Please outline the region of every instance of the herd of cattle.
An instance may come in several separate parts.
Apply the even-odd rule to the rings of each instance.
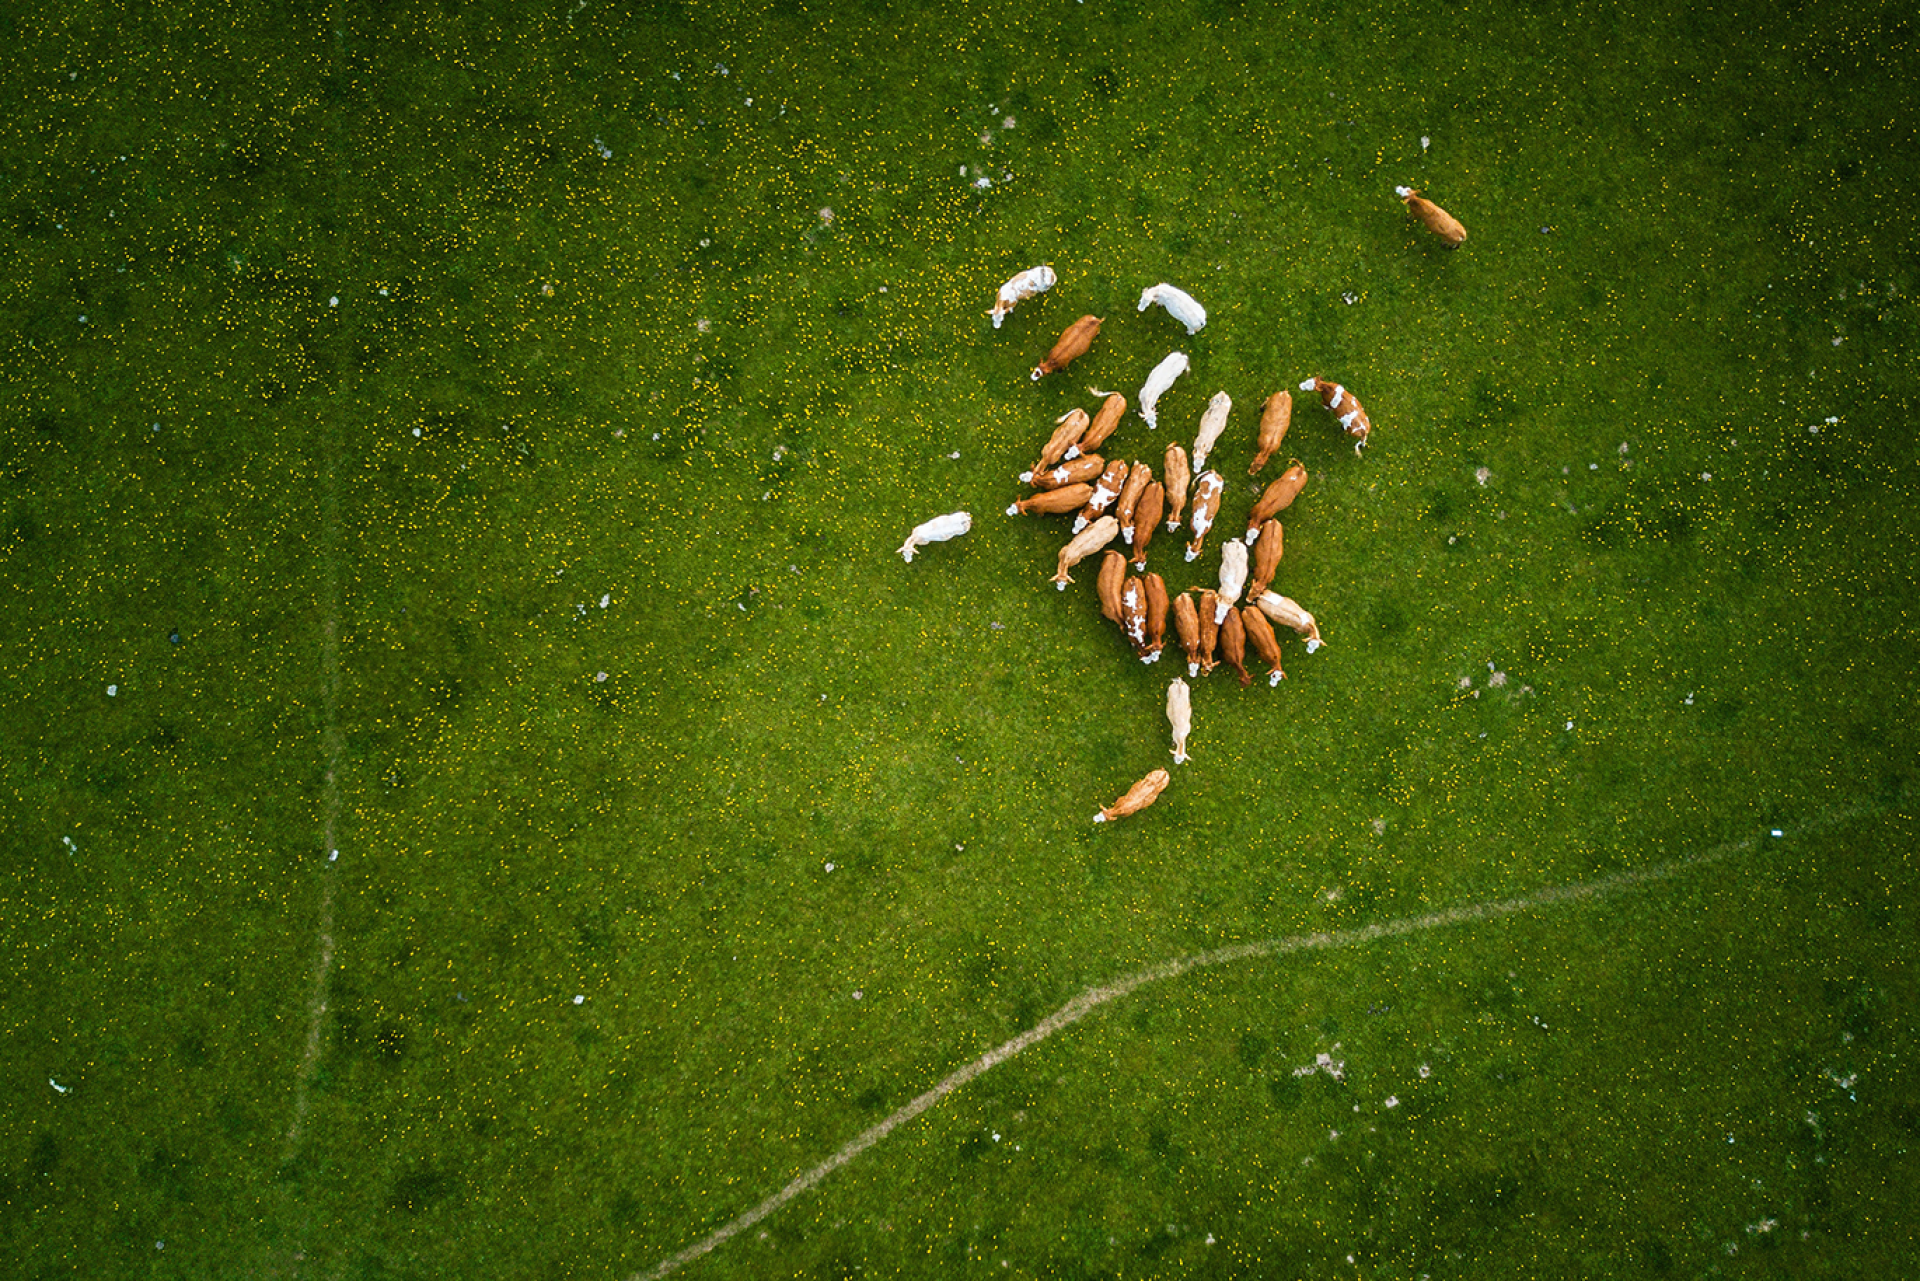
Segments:
[[[1124,394],[1088,389],[1103,400],[1093,415],[1077,407],[1062,415],[1033,465],[1017,477],[1032,490],[1007,508],[1008,515],[1072,515],[1071,538],[1061,549],[1052,581],[1064,592],[1073,566],[1102,552],[1097,584],[1101,613],[1120,628],[1142,663],[1156,663],[1164,650],[1169,615],[1192,677],[1204,676],[1224,662],[1245,688],[1252,680],[1244,664],[1248,650],[1268,665],[1270,686],[1285,678],[1275,623],[1300,636],[1310,654],[1323,643],[1315,617],[1291,598],[1270,590],[1283,553],[1284,529],[1278,518],[1307,485],[1307,469],[1296,459],[1266,487],[1248,514],[1243,537],[1226,539],[1220,550],[1216,588],[1186,590],[1170,598],[1163,577],[1147,570],[1147,552],[1159,523],[1176,532],[1184,514],[1190,535],[1183,552],[1188,563],[1203,555],[1226,490],[1226,480],[1206,463],[1227,426],[1233,400],[1223,391],[1213,396],[1202,416],[1191,454],[1177,441],[1167,446],[1158,478],[1147,461],[1110,459],[1100,452],[1119,427],[1129,405]],[[1372,425],[1363,406],[1345,386],[1312,376],[1299,389],[1314,392],[1361,452]],[[1278,451],[1291,424],[1292,394],[1282,389],[1265,400],[1249,476],[1257,476]],[[1104,320],[1087,314],[1072,322],[1030,374],[1036,380],[1065,368],[1089,349]],[[1141,293],[1139,312],[1158,304],[1193,334],[1207,323],[1206,308],[1184,291],[1163,282]],[[1058,276],[1044,264],[1017,275],[1001,287],[991,314],[996,329],[1020,301],[1052,288]],[[1153,803],[1171,781],[1167,769],[1155,769],[1095,816],[1096,823],[1130,815]],[[1140,393],[1139,415],[1154,428],[1158,398],[1191,365],[1185,353],[1173,352],[1150,373]],[[1191,723],[1190,689],[1178,675],[1170,682],[1166,702],[1175,763],[1185,763]],[[1451,248],[1467,234],[1456,220],[1412,189],[1395,189],[1414,216]],[[967,533],[971,514],[957,511],[916,526],[899,552],[909,562],[919,547]],[[1118,539],[1131,554],[1111,546]]]

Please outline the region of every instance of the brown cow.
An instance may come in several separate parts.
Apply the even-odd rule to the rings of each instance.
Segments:
[[[1118,800],[1098,813],[1092,821],[1099,823],[1134,814],[1152,804],[1171,782],[1169,772],[1164,769],[1156,769],[1136,783]]]
[[[1462,224],[1437,205],[1423,197],[1418,190],[1398,185],[1395,190],[1407,208],[1426,229],[1436,235],[1450,248],[1458,247],[1468,236]]]
[[[1007,515],[1040,514],[1061,514],[1078,509],[1093,495],[1093,485],[1082,482],[1064,486],[1058,489],[1042,490],[1009,506]]]
[[[1176,442],[1168,445],[1165,456],[1164,477],[1167,523],[1166,528],[1171,532],[1179,527],[1192,475],[1187,456],[1183,447]]]
[[[1023,482],[1030,482],[1034,473],[1041,472],[1064,460],[1076,457],[1083,452],[1078,445],[1090,425],[1085,410],[1073,408],[1057,420],[1057,426],[1033,467],[1018,477]]]
[[[1249,469],[1249,475],[1256,475],[1266,464],[1281,444],[1290,424],[1292,402],[1290,393],[1283,389],[1269,398],[1265,405],[1258,428],[1257,453]]]
[[[1244,666],[1245,646],[1245,633],[1242,620],[1242,611],[1229,607],[1219,633],[1220,648],[1223,661],[1236,672],[1240,686],[1245,689],[1251,679]]]
[[[1185,558],[1189,563],[1198,558],[1204,549],[1204,543],[1219,508],[1224,491],[1224,479],[1216,472],[1208,471],[1201,474],[1195,482],[1195,491],[1189,523],[1193,533],[1186,549]]]
[[[1102,565],[1097,578],[1097,588],[1103,616],[1117,624],[1121,624],[1121,588],[1126,576],[1126,557],[1117,550],[1108,549],[1104,554]]]
[[[1117,459],[1108,464],[1096,483],[1094,491],[1074,521],[1073,532],[1077,533],[1112,505],[1124,485],[1130,466],[1126,461]]]
[[[1147,573],[1141,579],[1145,586],[1147,614],[1146,625],[1147,647],[1141,661],[1148,663],[1157,662],[1164,650],[1165,642],[1166,621],[1169,610],[1169,600],[1164,581],[1159,574]]]
[[[1106,397],[1094,416],[1080,447],[1088,451],[1099,448],[1117,428],[1127,408],[1127,398],[1118,392],[1105,392],[1089,387],[1089,393]],[[1074,454],[1069,450],[1068,458]]]
[[[1200,592],[1198,609],[1200,640],[1200,672],[1202,676],[1209,674],[1217,664],[1215,657],[1220,629],[1217,594],[1210,588]]]
[[[1146,592],[1144,583],[1138,577],[1128,577],[1121,588],[1119,607],[1120,616],[1118,622],[1138,657],[1144,657],[1146,646]]]
[[[1148,546],[1162,514],[1164,505],[1164,488],[1157,480],[1148,486],[1134,510],[1133,536],[1131,540],[1134,551],[1133,563],[1136,569],[1144,571]]]
[[[1134,513],[1141,496],[1154,479],[1150,466],[1142,462],[1134,462],[1127,475],[1114,508],[1115,514],[1122,524],[1123,539],[1130,547],[1133,539]]]
[[[1242,621],[1246,639],[1256,654],[1270,665],[1269,686],[1276,686],[1285,676],[1281,663],[1281,652],[1278,640],[1267,617],[1257,608],[1249,608],[1242,611]]]
[[[1103,322],[1103,318],[1087,315],[1078,319],[1063,332],[1042,362],[1031,371],[1031,379],[1036,381],[1047,374],[1062,370],[1089,349]]]
[[[1312,390],[1318,393],[1324,406],[1336,414],[1343,429],[1357,440],[1355,448],[1357,455],[1367,443],[1371,428],[1370,419],[1358,400],[1340,384],[1324,381],[1316,375],[1300,384],[1300,390]]]
[[[1188,676],[1198,676],[1200,663],[1200,628],[1198,612],[1191,592],[1184,592],[1173,599],[1171,610],[1177,634],[1188,662]]]
[[[1251,576],[1246,595],[1247,600],[1255,600],[1269,588],[1284,551],[1284,529],[1279,521],[1270,519],[1261,526],[1251,559]]]
[[[1044,471],[1031,473],[1027,483],[1037,489],[1047,490],[1060,488],[1072,484],[1093,481],[1101,475],[1107,465],[1100,455],[1087,454]]]
[[[1265,522],[1290,506],[1308,481],[1308,472],[1296,458],[1281,476],[1268,486],[1250,512],[1244,538],[1247,545],[1252,546],[1258,541],[1261,529]]]

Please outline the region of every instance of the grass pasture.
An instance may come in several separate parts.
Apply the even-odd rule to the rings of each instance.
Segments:
[[[1136,4],[261,5],[200,11],[92,1],[11,11],[0,136],[0,421],[7,604],[0,636],[0,1275],[37,1277],[637,1278],[731,1223],[941,1081],[1095,989],[1237,944],[1271,949],[1144,982],[964,1085],[674,1276],[1379,1277],[1899,1276],[1916,1268],[1915,939],[1916,218],[1906,192],[1920,71],[1912,20],[1893,4],[1683,6]],[[1107,452],[1157,461],[1223,388],[1236,408],[1213,460],[1230,482],[1207,556],[1189,566],[1163,530],[1150,557],[1172,590],[1213,581],[1218,546],[1290,454],[1310,468],[1275,586],[1316,614],[1329,644],[1311,657],[1285,635],[1287,682],[1195,681],[1192,758],[1152,809],[1097,828],[1090,816],[1169,755],[1162,699],[1178,658],[1143,667],[1097,611],[1091,559],[1064,593],[1048,584],[1065,522],[1001,515],[1053,420],[1182,349],[1193,357],[1151,431],[1131,412]],[[1317,372],[1354,388],[1377,428],[1361,459],[1308,395],[1261,482],[1246,477],[1260,400]],[[1411,226],[1391,192],[1421,185],[1470,230],[1455,252]],[[1025,372],[1079,314],[1108,318],[1090,354],[1037,384]],[[985,315],[1000,281],[1044,259],[1061,279],[993,330]],[[964,508],[974,529],[905,563],[893,551],[915,523]],[[1133,300],[1164,278],[1208,305],[1200,334]]]

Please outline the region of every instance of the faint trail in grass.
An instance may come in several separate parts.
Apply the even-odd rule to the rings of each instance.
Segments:
[[[1005,1042],[958,1069],[743,1214],[650,1269],[633,1274],[629,1281],[660,1278],[707,1254],[781,1208],[970,1081],[1077,1022],[1100,1007],[1148,985],[1200,969],[1248,960],[1347,947],[1623,893],[1722,861],[1759,844],[1764,837],[1757,834],[1693,856],[1575,884],[1544,889],[1530,894],[1349,929],[1298,934],[1224,947],[1163,962],[1083,992],[1029,1030]],[[1877,812],[1881,806],[1861,804],[1829,812],[1796,827],[1796,835],[1816,831]]]

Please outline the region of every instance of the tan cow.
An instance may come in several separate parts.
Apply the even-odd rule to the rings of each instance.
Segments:
[[[1191,592],[1184,592],[1173,599],[1171,609],[1176,631],[1188,663],[1188,676],[1199,675],[1201,652],[1200,648],[1201,638],[1198,612]]]
[[[1308,653],[1312,653],[1324,643],[1314,617],[1290,598],[1268,591],[1255,599],[1255,605],[1273,621],[1288,627],[1306,640]]]
[[[1196,481],[1192,507],[1189,517],[1189,525],[1193,532],[1185,553],[1185,559],[1191,563],[1204,551],[1204,543],[1219,508],[1224,491],[1224,479],[1216,472],[1208,471],[1201,474]]]
[[[1145,570],[1147,550],[1163,511],[1164,503],[1164,489],[1158,481],[1148,485],[1134,511],[1134,520],[1130,541],[1134,550],[1133,562],[1136,570]]]
[[[1098,823],[1132,815],[1152,804],[1168,786],[1170,775],[1165,769],[1156,769],[1137,782],[1115,803],[1101,810],[1092,821]]]
[[[1224,622],[1226,612],[1231,610],[1238,601],[1246,582],[1248,567],[1248,557],[1245,545],[1236,541],[1229,541],[1222,549],[1219,573],[1216,612],[1216,622]]]
[[[1217,664],[1216,655],[1220,628],[1217,595],[1212,589],[1205,589],[1200,593],[1198,610],[1200,639],[1200,676],[1208,675]]]
[[[1438,206],[1420,194],[1419,190],[1403,186],[1396,186],[1395,190],[1405,206],[1426,229],[1436,235],[1450,248],[1458,247],[1467,237],[1466,230],[1460,222]]]
[[[1073,408],[1056,420],[1057,426],[1033,467],[1018,477],[1023,482],[1031,482],[1034,473],[1042,472],[1064,460],[1076,457],[1083,452],[1078,446],[1089,426],[1089,418],[1083,409]]]
[[[1102,564],[1097,579],[1097,589],[1103,616],[1117,624],[1121,624],[1121,589],[1126,577],[1126,557],[1120,552],[1109,548],[1104,554]]]
[[[1134,513],[1141,496],[1154,479],[1150,466],[1143,462],[1133,462],[1114,506],[1114,513],[1121,522],[1123,540],[1131,547],[1133,537]]]
[[[1250,512],[1244,540],[1250,547],[1258,541],[1262,527],[1267,520],[1288,508],[1308,482],[1308,472],[1296,458],[1280,476],[1268,486]]]
[[[1240,686],[1245,689],[1251,679],[1244,666],[1245,646],[1245,633],[1242,618],[1243,611],[1229,607],[1220,629],[1219,640],[1222,659],[1236,674]]]
[[[1175,763],[1188,763],[1190,758],[1186,750],[1187,741],[1191,731],[1191,707],[1190,690],[1185,681],[1176,676],[1169,684],[1166,701],[1166,714],[1171,727],[1173,748],[1172,752]]]
[[[1056,584],[1057,590],[1064,591],[1067,584],[1074,581],[1068,572],[1071,567],[1108,544],[1118,535],[1118,521],[1108,514],[1101,517],[1064,546],[1059,554],[1056,575],[1050,580]]]
[[[1257,451],[1249,470],[1249,475],[1256,475],[1266,464],[1281,444],[1290,424],[1292,402],[1290,392],[1283,389],[1271,396],[1265,404],[1258,429]]]
[[[1225,429],[1232,406],[1232,400],[1228,393],[1220,391],[1211,398],[1200,423],[1192,453],[1192,467],[1198,471],[1204,471],[1208,456]]]
[[[1192,475],[1187,456],[1183,447],[1177,443],[1170,443],[1166,450],[1163,473],[1166,504],[1167,530],[1172,531],[1179,527]]]
[[[1004,318],[1021,301],[1051,288],[1057,281],[1056,273],[1050,266],[1043,264],[1017,274],[999,288],[995,304],[990,313],[995,329],[1000,328]]]
[[[1104,397],[1103,403],[1094,416],[1080,447],[1089,452],[1100,447],[1116,430],[1127,408],[1128,402],[1125,396],[1116,392],[1103,392],[1089,386],[1090,394]],[[1067,457],[1074,457],[1073,451],[1069,451]]]
[[[1147,573],[1140,578],[1146,589],[1146,636],[1147,640],[1146,651],[1142,656],[1142,661],[1147,663],[1157,662],[1164,650],[1165,642],[1166,621],[1169,610],[1169,600],[1164,581],[1159,574]]]
[[[1073,532],[1077,533],[1112,505],[1123,487],[1130,468],[1129,462],[1117,459],[1109,463],[1096,483],[1094,491],[1074,521]]]
[[[1371,428],[1370,419],[1358,400],[1341,385],[1322,380],[1317,375],[1300,383],[1300,390],[1312,390],[1318,393],[1324,406],[1335,413],[1342,428],[1356,439],[1356,455],[1367,444]]]
[[[1068,485],[1095,481],[1103,472],[1107,463],[1100,455],[1088,454],[1043,471],[1030,473],[1026,482],[1035,488],[1044,490],[1061,488]]]
[[[1009,506],[1007,515],[1042,514],[1062,514],[1080,509],[1092,495],[1094,486],[1081,482],[1056,489],[1042,490]]]
[[[1242,621],[1246,639],[1256,654],[1270,665],[1269,686],[1276,686],[1285,676],[1281,662],[1281,652],[1278,640],[1265,614],[1259,608],[1249,608],[1242,611]]]
[[[1031,372],[1031,379],[1036,381],[1047,374],[1062,370],[1089,349],[1103,322],[1103,318],[1087,315],[1078,319],[1064,331],[1043,360]]]
[[[1280,521],[1270,519],[1261,526],[1251,559],[1251,574],[1246,596],[1249,601],[1256,599],[1269,588],[1284,552],[1284,531]]]

